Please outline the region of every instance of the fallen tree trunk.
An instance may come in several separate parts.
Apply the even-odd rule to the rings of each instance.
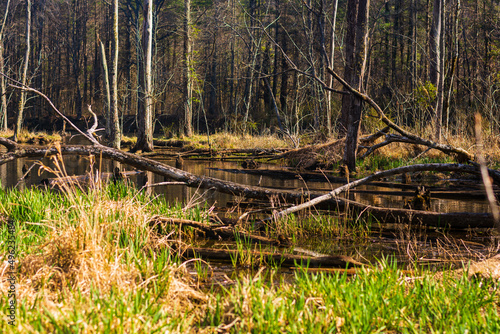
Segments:
[[[495,222],[491,214],[487,213],[470,213],[466,212],[446,213],[405,209],[391,208],[382,208],[364,204],[349,200],[343,200],[338,202],[339,210],[344,210],[351,208],[364,215],[370,215],[374,218],[383,223],[420,225],[430,227],[459,229],[476,228],[495,228]]]
[[[363,266],[363,264],[348,256],[337,255],[318,257],[312,257],[286,254],[282,254],[259,251],[246,250],[242,251],[207,248],[187,248],[182,255],[187,258],[200,257],[204,259],[222,261],[241,261],[241,256],[245,257],[248,262],[253,265],[274,264],[284,267],[295,267],[299,266],[318,267],[331,267],[350,268],[358,266]]]
[[[179,182],[185,182],[187,186],[216,190],[220,192],[240,196],[245,196],[250,198],[267,199],[274,197],[291,202],[301,202],[312,197],[314,199],[301,205],[290,208],[277,213],[276,217],[283,216],[318,204],[325,201],[342,202],[348,202],[337,197],[340,193],[370,181],[398,174],[420,171],[463,172],[473,174],[479,174],[478,168],[470,165],[456,164],[423,164],[401,167],[375,173],[365,178],[351,182],[325,195],[311,192],[300,192],[285,190],[280,190],[240,184],[204,176],[198,176],[185,171],[174,168],[163,163],[111,148],[102,146],[65,146],[44,148],[28,146],[23,146],[4,138],[0,138],[0,144],[9,147],[9,151],[0,156],[0,165],[13,160],[24,157],[42,157],[59,154],[66,155],[92,155],[125,163],[141,170],[153,172]],[[500,184],[500,172],[489,169],[489,174],[497,184]]]
[[[479,172],[477,167],[469,165],[453,164],[418,164],[416,165],[400,167],[384,171],[377,172],[366,177],[349,183],[335,189],[327,194],[315,198],[307,202],[283,210],[276,213],[271,217],[267,219],[283,217],[291,213],[306,209],[310,207],[315,206],[325,201],[332,200],[336,200],[338,195],[350,189],[373,180],[398,174],[420,171],[451,171],[458,172],[458,171],[477,174]],[[488,169],[490,177],[494,178],[496,183],[500,183],[500,172]],[[385,212],[396,212],[403,209],[384,209]],[[438,223],[448,214],[440,214],[437,219],[438,219]],[[364,210],[375,212],[372,206],[366,206]],[[487,221],[491,215],[485,214],[482,218]],[[391,215],[387,215],[382,218],[385,219],[390,219]],[[443,222],[443,227],[447,224]],[[415,210],[409,210],[410,212]],[[423,210],[422,213],[425,215]]]
[[[217,238],[235,240],[238,238],[246,240],[250,242],[278,246],[285,246],[290,244],[287,239],[274,239],[247,233],[243,231],[237,231],[233,226],[227,225],[211,225],[191,220],[156,216],[151,220],[150,225],[165,224],[170,224],[180,226],[188,226],[196,228],[202,231],[212,238],[219,239]]]

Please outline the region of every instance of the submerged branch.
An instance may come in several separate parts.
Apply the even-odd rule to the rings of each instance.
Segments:
[[[368,182],[390,176],[407,173],[422,171],[458,172],[462,172],[474,174],[479,174],[480,171],[475,166],[459,164],[444,164],[433,163],[429,164],[420,164],[400,167],[383,171],[377,172],[366,177],[349,183],[335,189],[329,193],[315,198],[302,204],[294,206],[274,214],[275,218],[283,217],[289,214],[312,207],[325,201],[337,199],[337,196],[346,191],[353,188],[364,184]],[[489,176],[493,178],[496,183],[500,184],[500,172],[494,170],[488,169]]]

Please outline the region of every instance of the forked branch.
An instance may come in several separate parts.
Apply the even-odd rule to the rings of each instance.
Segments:
[[[18,89],[25,91],[29,91],[35,93],[45,99],[56,113],[60,116],[74,128],[77,132],[85,137],[95,145],[102,146],[95,138],[93,135],[93,132],[97,131],[97,118],[95,114],[91,110],[89,105],[89,110],[94,116],[94,124],[91,129],[89,129],[86,133],[81,130],[66,117],[63,113],[58,110],[52,102],[46,95],[39,91],[35,89],[28,86],[24,85],[18,81],[0,72],[0,74],[10,81],[17,84],[9,84],[9,86]]]

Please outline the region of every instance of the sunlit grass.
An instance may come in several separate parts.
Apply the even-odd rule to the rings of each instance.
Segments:
[[[289,143],[275,135],[261,135],[253,136],[248,134],[244,135],[233,134],[225,132],[210,134],[210,146],[209,143],[209,139],[206,134],[196,134],[190,137],[181,136],[172,138],[172,140],[181,140],[186,142],[186,145],[194,149],[208,149],[210,148],[214,150],[233,149],[261,149],[286,148],[290,147]]]
[[[31,132],[25,129],[22,129],[17,139],[18,143],[39,144],[44,144],[57,142],[62,140],[61,135],[57,132],[50,134],[44,131]],[[0,137],[4,137],[6,138],[14,136],[14,131],[11,129],[9,129],[4,131],[0,131]]]
[[[240,280],[233,286],[222,291],[212,299],[203,324],[209,326],[228,329],[233,332],[282,333],[326,333],[337,332],[350,333],[401,332],[436,332],[461,333],[469,331],[479,333],[491,333],[500,331],[500,323],[498,313],[498,283],[494,281],[479,281],[471,280],[465,275],[446,275],[442,278],[436,278],[430,273],[415,273],[415,276],[408,276],[383,260],[381,267],[374,270],[362,270],[355,276],[351,277],[338,272],[331,274],[313,274],[297,271],[293,283],[270,284],[263,274]]]
[[[153,215],[160,212],[174,216],[185,214],[175,208],[164,209],[168,206],[164,201],[147,195],[127,185],[118,183],[105,186],[95,184],[85,191],[75,187],[56,192],[37,189],[0,191],[1,215],[16,223],[17,228],[17,258],[19,262],[17,280],[17,327],[12,327],[1,321],[0,332],[74,332],[99,333],[103,331],[124,332],[182,331],[190,325],[197,315],[191,312],[205,303],[206,295],[193,289],[170,248],[169,241],[153,232],[150,222]],[[6,319],[7,303],[7,283],[2,273],[0,318]],[[6,254],[7,228],[2,228],[0,249]],[[4,274],[6,261],[1,267]]]
[[[401,271],[384,259],[375,270],[364,269],[352,277],[340,273],[326,274],[311,274],[298,269],[292,281],[280,279],[272,269],[239,278],[231,285],[206,291],[199,290],[177,258],[168,236],[173,230],[157,234],[149,222],[155,214],[207,221],[207,212],[203,207],[185,211],[180,205],[169,206],[162,198],[152,197],[124,183],[110,184],[103,186],[95,184],[85,191],[75,188],[54,192],[37,189],[0,191],[0,215],[17,223],[18,273],[16,327],[9,326],[5,320],[0,323],[0,331],[7,333],[79,332],[83,333],[164,332],[256,332],[260,333],[385,332],[498,332],[500,328],[498,313],[498,284],[495,280],[470,278],[466,271],[462,274],[450,271],[438,276],[430,272],[418,271],[413,275]],[[357,227],[339,217],[312,217],[307,220],[292,218],[273,232],[304,237],[299,232],[323,237],[338,235],[345,239],[364,237],[370,228],[369,220]],[[254,268],[264,265],[265,261],[250,263],[244,256],[250,250],[259,251],[259,247],[240,239],[238,266],[247,265]],[[5,277],[1,276],[0,318],[6,319],[7,302]],[[196,272],[200,279],[210,281],[207,266],[199,262]],[[4,254],[7,229],[2,227],[0,248]]]

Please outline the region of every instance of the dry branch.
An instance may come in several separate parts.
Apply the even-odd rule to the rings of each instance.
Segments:
[[[306,266],[311,267],[332,267],[349,268],[359,266],[363,266],[363,264],[348,256],[337,255],[317,257],[313,257],[265,252],[261,251],[256,251],[246,250],[243,255],[237,250],[228,250],[208,248],[187,248],[184,252],[184,256],[189,258],[196,257],[200,257],[205,259],[223,261],[231,261],[241,255],[248,256],[254,259],[253,263],[261,264],[259,262],[274,263],[286,267]]]
[[[315,198],[307,202],[284,210],[274,214],[275,218],[282,217],[294,212],[306,209],[321,203],[322,202],[336,199],[338,195],[350,189],[374,180],[394,175],[421,171],[460,172],[478,174],[479,170],[475,166],[459,164],[416,164],[418,165],[405,166],[383,171],[377,172],[366,177],[349,183],[335,189],[329,193]],[[490,177],[492,177],[496,183],[500,184],[500,173],[497,171],[489,169],[488,172]]]
[[[11,147],[10,151],[0,155],[0,165],[19,158],[28,157],[42,157],[59,154],[68,155],[92,155],[125,163],[140,170],[153,172],[179,182],[185,182],[187,186],[192,187],[216,190],[220,192],[237,196],[244,196],[249,198],[268,199],[273,197],[290,202],[301,202],[309,198],[314,199],[301,205],[287,209],[278,213],[277,216],[283,216],[318,204],[325,201],[330,201],[334,203],[343,203],[347,201],[336,197],[347,190],[374,180],[398,174],[422,171],[457,172],[480,174],[478,167],[470,165],[458,164],[423,164],[401,167],[385,171],[378,172],[359,180],[354,181],[336,189],[326,195],[315,192],[302,192],[287,190],[281,190],[241,184],[204,176],[200,176],[172,167],[160,162],[104,146],[65,146],[44,148],[20,145],[5,138],[0,138],[0,144]],[[489,175],[495,183],[500,184],[500,172],[488,169]],[[488,217],[487,213],[483,218]]]
[[[211,225],[191,220],[167,217],[163,217],[157,216],[152,219],[150,224],[154,225],[159,223],[176,225],[179,226],[188,226],[196,228],[204,232],[209,236],[213,238],[230,239],[234,240],[237,238],[241,238],[255,243],[275,245],[278,246],[284,246],[288,244],[285,240],[279,240],[256,235],[250,234],[246,232],[236,230],[233,226],[227,225]]]
[[[3,73],[0,72],[0,74],[7,79],[22,86],[18,86],[13,84],[9,84],[11,87],[19,89],[23,91],[29,91],[35,93],[45,99],[56,113],[60,116],[67,122],[79,133],[85,137],[95,145],[102,145],[94,138],[93,133],[97,131],[97,116],[92,111],[90,105],[88,106],[89,112],[93,115],[94,119],[94,125],[85,133],[81,130],[68,119],[63,113],[58,110],[52,102],[46,95],[39,91],[33,88],[29,87],[18,81],[11,78]]]
[[[376,111],[382,122],[403,136],[414,141],[417,144],[424,145],[441,151],[447,154],[457,154],[459,162],[460,161],[474,160],[474,156],[462,148],[457,148],[449,145],[445,145],[428,140],[415,135],[405,130],[397,125],[388,118],[378,104],[367,95],[360,92],[352,87],[334,71],[330,68],[327,68],[327,71],[345,87],[350,92],[362,100],[366,102]]]

